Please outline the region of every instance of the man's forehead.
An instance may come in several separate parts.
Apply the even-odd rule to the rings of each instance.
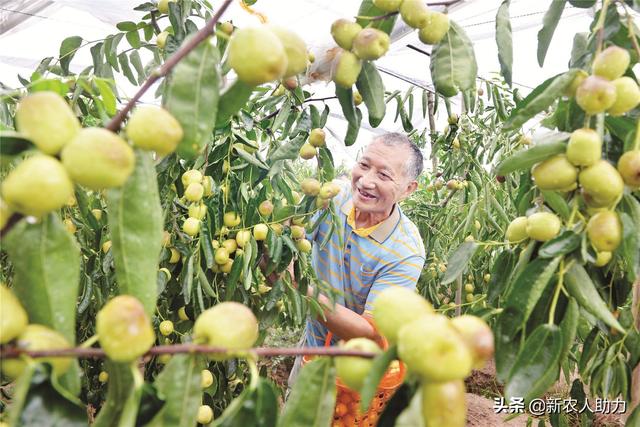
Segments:
[[[384,167],[388,169],[397,168],[401,168],[407,158],[406,147],[400,146],[390,146],[378,141],[374,141],[367,145],[362,153],[361,158],[362,159],[370,161],[376,159],[381,161],[380,167]],[[377,155],[379,151],[383,151],[381,158]]]

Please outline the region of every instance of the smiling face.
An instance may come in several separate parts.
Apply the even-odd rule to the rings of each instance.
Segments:
[[[405,163],[411,154],[409,148],[399,145],[391,146],[375,139],[365,150],[361,157],[353,168],[351,182],[353,203],[356,210],[362,213],[385,217],[389,215],[394,204],[406,197],[417,188],[417,182],[406,174]]]

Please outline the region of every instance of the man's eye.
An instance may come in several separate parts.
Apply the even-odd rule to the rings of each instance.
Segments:
[[[362,162],[360,162],[359,165],[361,168],[366,168],[369,166],[366,163]]]
[[[390,179],[389,175],[385,174],[380,174],[380,177],[385,180],[386,180]]]

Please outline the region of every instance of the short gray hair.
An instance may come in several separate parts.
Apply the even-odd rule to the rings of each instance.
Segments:
[[[410,154],[405,163],[405,175],[412,180],[415,180],[419,177],[423,170],[423,156],[419,147],[415,144],[405,135],[401,133],[394,132],[388,133],[376,137],[372,142],[381,142],[388,146],[404,146],[410,153]]]

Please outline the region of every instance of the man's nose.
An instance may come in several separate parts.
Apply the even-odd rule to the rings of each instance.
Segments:
[[[362,187],[369,188],[373,188],[375,185],[375,176],[371,171],[367,171],[361,176],[360,181]]]

